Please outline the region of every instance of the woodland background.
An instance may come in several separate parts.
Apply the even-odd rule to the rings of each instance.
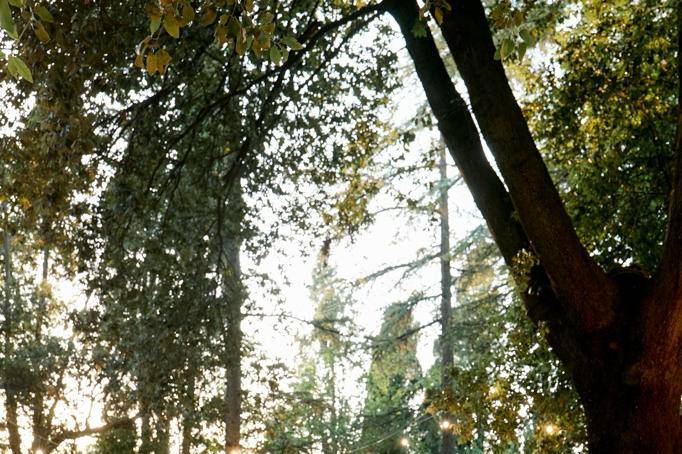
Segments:
[[[171,453],[209,452],[334,453],[462,452],[529,453],[586,452],[588,437],[583,409],[570,378],[544,340],[546,327],[529,321],[513,276],[529,272],[533,256],[507,267],[446,148],[394,21],[377,8],[348,1],[281,0],[131,1],[0,0],[2,107],[0,114],[0,229],[3,235],[0,375],[3,452]],[[597,263],[606,269],[635,264],[650,271],[658,266],[673,180],[671,144],[675,138],[677,95],[675,1],[503,0],[485,2],[498,54],[580,239]],[[427,2],[411,33],[420,38],[430,26],[442,56],[450,52],[437,26],[458,2]],[[446,65],[455,86],[464,88],[453,63]]]

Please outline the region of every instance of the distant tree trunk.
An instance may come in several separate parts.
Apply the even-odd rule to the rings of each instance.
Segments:
[[[230,239],[230,244],[227,250],[227,255],[230,265],[226,278],[229,291],[227,310],[227,324],[224,341],[225,355],[225,403],[224,412],[225,434],[225,454],[231,454],[240,449],[241,395],[241,348],[242,340],[241,321],[242,317],[241,310],[242,304],[241,271],[239,257],[239,242]]]
[[[339,416],[337,410],[337,384],[336,361],[332,360],[330,367],[330,377],[329,381],[331,398],[331,429],[330,433],[331,453],[336,454],[339,452],[339,442],[338,438],[339,428]]]
[[[439,151],[440,157],[439,161],[440,185],[439,207],[440,227],[440,255],[441,277],[441,302],[440,306],[441,318],[441,334],[440,338],[441,360],[441,373],[442,387],[449,398],[452,394],[452,381],[453,349],[451,335],[451,329],[452,295],[451,290],[452,284],[450,250],[450,235],[449,218],[448,183],[446,153],[445,147],[441,146]],[[449,427],[443,427],[442,434],[441,454],[450,454],[454,452],[454,439]],[[452,418],[446,412],[445,420],[449,422]]]
[[[192,447],[192,438],[193,424],[189,416],[184,416],[182,422],[182,435],[181,450],[181,454],[190,454]]]
[[[148,406],[143,402],[141,406],[140,446],[139,451],[140,454],[151,454],[153,451],[152,434],[150,416],[150,412]]]
[[[195,403],[195,378],[193,374],[188,379],[187,388],[184,405],[183,404],[182,431],[181,454],[190,454],[193,446],[193,439]]]
[[[33,437],[32,448],[33,452],[41,451],[47,453],[49,446],[50,428],[45,413],[45,393],[41,383],[37,387],[34,391],[32,410]],[[47,245],[43,248],[42,278],[40,287],[38,290],[38,305],[36,317],[35,338],[36,345],[41,345],[43,341],[42,336],[47,307],[47,301],[45,293],[49,271],[49,249]]]
[[[242,313],[242,306],[244,298],[244,291],[241,280],[240,250],[241,246],[241,215],[235,217],[235,213],[243,213],[243,200],[238,178],[234,188],[227,195],[227,204],[220,202],[218,208],[219,249],[220,253],[218,266],[222,276],[224,305],[223,322],[223,337],[225,380],[225,391],[223,413],[223,421],[225,425],[224,449],[226,454],[232,454],[240,451],[241,413],[241,365],[242,355],[241,351],[243,334],[241,329]],[[230,219],[225,218],[225,209],[230,210],[231,215]]]
[[[171,419],[169,415],[163,414],[159,415],[156,427],[155,447],[156,449],[154,450],[155,454],[170,454],[170,423]]]
[[[12,358],[12,318],[12,292],[13,294],[12,277],[11,236],[6,227],[4,232],[3,245],[4,271],[4,322],[3,326],[4,348],[4,355],[6,359]],[[4,379],[5,399],[6,423],[8,432],[9,446],[12,454],[21,454],[21,438],[18,425],[18,405],[16,397],[16,391],[14,387],[17,383],[8,382],[6,373]]]

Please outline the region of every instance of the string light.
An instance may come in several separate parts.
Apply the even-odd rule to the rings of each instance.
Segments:
[[[559,428],[555,425],[551,423],[545,424],[544,431],[547,435],[551,436],[556,434],[559,432]]]
[[[443,420],[440,424],[441,429],[445,431],[449,429],[451,427],[451,423],[447,420]]]
[[[494,385],[490,387],[489,392],[488,394],[489,398],[494,398],[498,397],[500,393],[500,389],[495,385]]]
[[[402,447],[409,447],[409,440],[407,438],[403,437],[402,439],[401,437],[400,443]]]

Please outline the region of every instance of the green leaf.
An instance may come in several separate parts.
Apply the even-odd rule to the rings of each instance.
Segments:
[[[180,35],[180,31],[179,24],[175,17],[169,14],[163,17],[163,24],[164,28],[169,35],[177,39]]]
[[[417,20],[412,28],[412,32],[415,37],[420,38],[425,38],[427,35],[427,30],[425,24],[422,20]]]
[[[281,53],[276,45],[271,45],[269,53],[270,59],[275,65],[279,65],[281,61],[282,57]]]
[[[50,38],[49,34],[41,22],[37,22],[34,26],[34,32],[41,42],[45,43],[49,42]]]
[[[38,5],[34,10],[34,11],[40,18],[42,20],[46,22],[50,23],[54,22],[54,18],[50,11],[44,6],[42,5]]]
[[[33,83],[33,80],[31,72],[27,65],[20,58],[13,56],[9,56],[8,61],[8,69],[15,77],[19,76],[32,83]]]
[[[161,24],[161,18],[157,16],[155,16],[150,19],[150,30],[151,34],[154,34],[160,28]]]
[[[24,1],[22,0],[9,0],[9,3],[13,6],[20,8],[24,6]]]
[[[514,48],[513,43],[510,39],[504,39],[502,42],[500,49],[500,56],[502,60],[506,59],[513,51]]]
[[[304,49],[302,45],[295,37],[291,36],[287,36],[282,38],[282,41],[289,49],[294,50],[299,50]]]
[[[13,19],[8,0],[0,0],[0,26],[7,32],[9,36],[16,40],[18,39],[18,34]]]
[[[270,12],[267,12],[263,14],[261,21],[261,23],[266,24],[267,24],[271,23],[274,19],[274,14]]]
[[[527,46],[532,46],[534,43],[534,39],[531,32],[530,31],[526,29],[522,29],[519,33],[520,36],[526,45]]]

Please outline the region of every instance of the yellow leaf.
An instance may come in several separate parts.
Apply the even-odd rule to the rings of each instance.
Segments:
[[[36,35],[41,42],[46,43],[50,40],[50,37],[48,33],[42,24],[43,23],[37,22],[35,26],[34,27],[34,31]]]
[[[177,20],[173,15],[168,14],[164,16],[163,23],[164,28],[169,35],[177,39],[180,35],[180,28],[179,24]]]
[[[182,20],[184,25],[188,24],[194,19],[195,15],[194,9],[187,3],[186,2],[183,6],[182,11]]]
[[[147,55],[147,73],[152,74],[157,71],[157,61],[156,56],[152,53],[151,53]]]
[[[211,8],[207,8],[204,12],[201,22],[203,26],[208,26],[212,24],[215,20],[217,16],[217,13]]]
[[[441,24],[443,20],[443,13],[441,9],[437,7],[434,10],[434,16],[438,24]]]

